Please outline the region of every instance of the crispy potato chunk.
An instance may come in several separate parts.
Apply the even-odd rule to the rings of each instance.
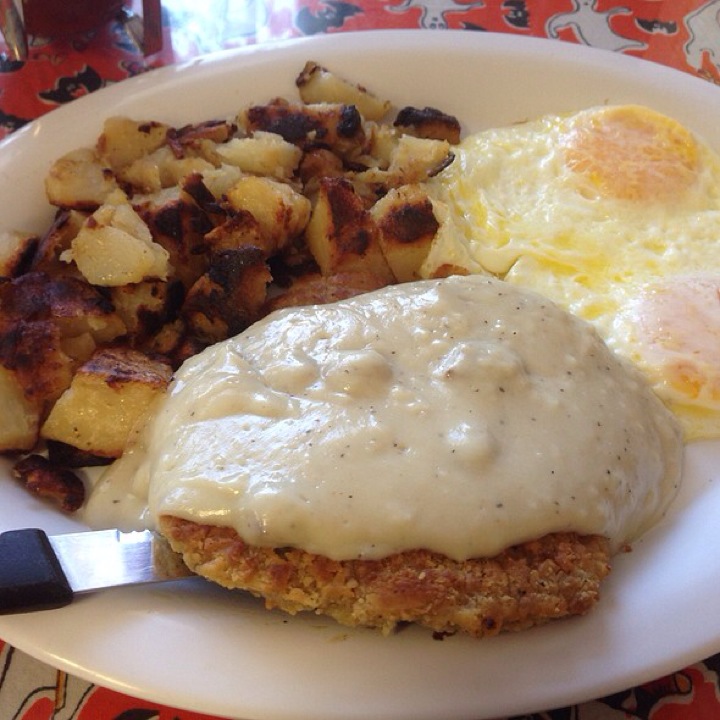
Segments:
[[[199,279],[189,292],[181,312],[190,334],[206,344],[217,342],[241,332],[258,319],[266,299],[266,289],[272,278],[265,261],[265,254],[260,248],[244,247],[238,249],[221,251],[213,255],[208,272]]]
[[[259,175],[267,176],[282,180],[292,178],[302,156],[302,151],[296,146],[288,142],[276,133],[257,131],[252,137],[242,138],[235,138],[224,144],[217,146],[216,151],[224,163],[236,166],[244,172]]]
[[[102,133],[98,139],[96,149],[101,160],[112,168],[113,172],[121,171],[140,158],[153,152],[165,144],[169,127],[165,124],[156,122],[140,122],[124,117],[111,117],[105,121]]]
[[[56,275],[60,274],[79,275],[76,268],[65,263],[60,258],[63,252],[70,249],[71,243],[89,217],[90,213],[68,209],[64,209],[58,212],[52,224],[48,230],[41,238],[31,264],[31,270],[47,272]]]
[[[368,153],[375,161],[372,167],[387,169],[392,161],[393,153],[395,152],[401,136],[401,133],[394,128],[386,124],[368,123],[369,144]]]
[[[110,302],[95,288],[76,278],[49,275],[37,271],[20,276],[11,282],[0,285],[0,336],[5,337],[9,353],[3,363],[6,367],[22,367],[28,363],[28,376],[24,387],[31,388],[45,372],[54,375],[62,368],[61,377],[68,381],[58,385],[60,393],[69,383],[67,364],[84,361],[93,352],[97,344],[106,343],[124,334],[127,330]],[[55,397],[56,393],[50,393],[47,398]]]
[[[226,143],[237,129],[234,124],[223,120],[209,120],[198,123],[186,125],[177,129],[173,128],[168,129],[167,136],[167,141],[179,157],[189,149],[195,149],[198,143],[209,141],[216,143]]]
[[[0,332],[11,332],[38,322],[48,322],[56,328],[64,348],[68,341],[87,335],[96,343],[107,343],[126,332],[125,325],[115,312],[112,303],[99,291],[82,280],[73,277],[53,276],[40,272],[31,272],[0,286]]]
[[[223,120],[210,120],[200,123],[187,125],[177,129],[169,127],[166,138],[166,143],[177,158],[191,157],[204,159],[216,167],[220,164],[220,157],[217,152],[218,145],[229,142],[237,130],[237,125]]]
[[[154,401],[164,393],[171,376],[171,368],[166,363],[154,360],[139,352],[126,348],[105,348],[97,351],[76,373],[69,388],[56,402],[41,430],[42,437],[62,442],[98,456],[120,457],[130,434]]]
[[[393,153],[388,171],[395,185],[423,182],[432,177],[449,164],[454,157],[447,141],[419,138],[405,135],[400,138],[397,148]]]
[[[112,288],[110,294],[115,310],[125,325],[129,337],[136,343],[147,339],[159,331],[179,309],[183,296],[181,284],[177,281],[168,282],[156,280],[140,282]]]
[[[168,270],[172,272],[174,278],[180,280],[187,290],[205,272],[208,266],[207,252],[209,248],[203,236],[213,229],[213,225],[205,210],[197,205],[194,199],[181,195],[176,198],[165,199],[159,195],[155,200],[149,199],[136,206],[136,211],[148,227],[155,242],[169,252]],[[223,210],[222,217],[226,215]]]
[[[165,187],[161,179],[161,165],[167,160],[174,159],[169,148],[163,147],[151,154],[139,158],[126,167],[118,172],[118,176],[136,192],[146,194],[158,192]]]
[[[271,252],[279,250],[295,237],[301,234],[309,220],[311,208],[310,201],[287,184],[264,177],[246,176],[239,179],[227,192],[227,201],[234,210],[249,212],[256,220]]]
[[[149,354],[168,358],[173,368],[177,369],[182,361],[194,353],[187,354],[185,343],[187,339],[187,332],[186,323],[179,317],[167,323],[148,339],[144,346],[144,350]],[[206,343],[198,343],[198,352],[204,348]]]
[[[40,421],[40,407],[39,403],[26,396],[18,374],[0,364],[0,416],[3,420],[0,424],[0,452],[30,450],[35,446],[38,437]]]
[[[406,133],[422,138],[447,141],[451,144],[458,144],[460,140],[461,129],[459,121],[454,117],[432,107],[427,107],[420,109],[409,106],[400,110],[394,122],[394,126]]]
[[[159,344],[162,343],[169,346],[165,353],[174,369],[178,368],[187,360],[204,350],[208,345],[208,341],[191,334],[187,329],[184,321],[180,320],[175,323],[166,327],[169,332],[165,336],[162,331],[155,339]],[[172,341],[172,336],[173,332],[177,332],[174,343]]]
[[[18,275],[29,263],[38,245],[38,240],[37,236],[27,233],[11,231],[0,231],[0,277],[12,278]]]
[[[419,138],[409,135],[401,135],[391,152],[389,165],[386,170],[375,168],[371,168],[356,175],[356,179],[361,182],[378,185],[388,189],[406,184],[421,183],[428,180],[450,164],[454,158],[447,141]]]
[[[394,277],[381,251],[377,228],[374,221],[350,182],[343,178],[325,178],[320,181],[318,196],[306,233],[306,241],[323,275],[333,275],[338,273],[363,270],[385,279],[386,283],[392,282]]]
[[[242,210],[233,214],[224,222],[205,235],[205,241],[210,251],[214,253],[224,250],[231,250],[246,247],[262,248],[267,258],[277,250],[276,239],[266,235],[257,219],[250,212]]]
[[[380,246],[396,280],[400,283],[420,279],[420,268],[428,254],[433,240],[439,228],[439,223],[435,216],[432,201],[420,185],[415,184],[393,189],[373,206],[371,213],[378,227]]]
[[[31,450],[37,443],[40,425],[51,405],[70,384],[76,363],[65,353],[59,328],[49,320],[26,321],[20,320],[0,330],[0,405],[2,421],[0,425],[0,451]]]
[[[155,242],[147,225],[129,204],[124,194],[118,193],[110,197],[86,222],[72,242],[70,251],[63,252],[62,259],[74,261],[82,275],[93,285],[109,287],[142,281],[149,278],[167,279],[169,253],[162,246]]]
[[[388,113],[391,107],[391,102],[379,98],[362,86],[348,81],[333,73],[326,68],[312,61],[308,61],[296,80],[297,85],[301,99],[307,104],[330,103],[350,105],[355,105],[363,117],[368,120],[380,120]]]
[[[74,512],[80,509],[85,501],[85,488],[81,479],[73,472],[66,468],[52,464],[45,457],[35,454],[22,459],[13,468],[13,475],[22,482],[27,489],[38,496],[56,503],[66,512]]]
[[[46,195],[51,204],[60,207],[81,210],[91,210],[102,204],[109,195],[117,189],[117,183],[112,172],[92,149],[78,149],[67,154],[54,162],[45,180]]]
[[[138,192],[147,193],[156,192],[164,188],[174,187],[190,174],[197,172],[203,172],[215,169],[215,165],[201,157],[177,157],[172,151],[170,147],[164,146],[151,153],[135,160],[128,166],[117,173],[118,179],[129,184]]]
[[[311,188],[311,183],[325,177],[339,177],[343,176],[345,170],[342,159],[327,149],[321,148],[313,148],[306,151],[303,155],[298,171],[299,176],[305,185],[305,192],[307,193],[313,189],[316,191],[317,187]]]
[[[0,365],[13,371],[20,380],[26,397],[34,400],[44,407],[55,400],[70,383],[76,363],[65,352],[58,326],[49,321],[25,322],[21,321],[0,337]]]
[[[45,442],[47,449],[47,458],[50,463],[55,466],[61,466],[71,468],[83,468],[110,465],[113,461],[113,458],[109,458],[97,456],[61,442],[50,440]]]
[[[233,165],[226,164],[222,164],[213,170],[204,171],[202,174],[196,173],[185,178],[183,182],[183,190],[189,193],[193,198],[197,200],[192,192],[193,188],[197,189],[200,182],[210,194],[216,203],[223,199],[231,187],[244,175],[240,168]],[[201,202],[199,206],[207,209]]]
[[[319,146],[331,149],[342,156],[356,153],[365,146],[365,134],[362,117],[354,105],[322,103],[309,105],[292,104],[279,100],[264,106],[251,106],[241,115],[240,120],[248,133],[263,131],[275,133],[283,137],[286,141],[294,144],[303,149]]]

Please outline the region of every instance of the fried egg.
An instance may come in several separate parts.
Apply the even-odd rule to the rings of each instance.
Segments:
[[[688,440],[720,437],[720,221],[720,156],[679,122],[644,106],[602,106],[571,114],[546,116],[522,124],[479,132],[458,145],[455,162],[432,182],[431,189],[442,217],[441,228],[420,273],[426,278],[454,272],[488,273],[542,293],[595,326],[610,347],[642,368],[657,393],[679,417]]]

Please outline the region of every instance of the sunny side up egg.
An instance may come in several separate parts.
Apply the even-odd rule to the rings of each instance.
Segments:
[[[443,222],[421,272],[426,278],[456,272],[489,273],[542,293],[577,315],[594,323],[608,345],[643,369],[657,393],[679,417],[687,439],[720,438],[720,156],[677,121],[644,107],[631,105],[592,108],[574,114],[547,116],[517,125],[484,131],[461,142],[454,163],[433,181],[432,192]]]

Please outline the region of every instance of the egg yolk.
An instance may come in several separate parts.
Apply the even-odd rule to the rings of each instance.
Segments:
[[[634,348],[640,362],[646,366],[650,375],[659,386],[659,392],[671,401],[681,402],[691,400],[702,407],[714,409],[720,408],[720,275],[709,274],[674,277],[648,285],[626,310],[626,319],[632,325],[635,342]]]
[[[673,120],[658,113],[633,106],[620,106],[578,116],[568,135],[565,147],[565,162],[572,171],[586,179],[597,194],[604,197],[635,201],[664,202],[682,195],[696,180],[698,161],[697,143],[689,131]]]

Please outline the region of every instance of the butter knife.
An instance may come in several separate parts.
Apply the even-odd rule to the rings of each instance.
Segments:
[[[70,604],[77,595],[114,587],[162,582],[192,575],[179,556],[170,549],[166,541],[149,531],[128,533],[111,530],[81,532],[49,536],[41,529],[29,528],[4,532],[0,536],[0,614],[14,613],[56,608]]]

